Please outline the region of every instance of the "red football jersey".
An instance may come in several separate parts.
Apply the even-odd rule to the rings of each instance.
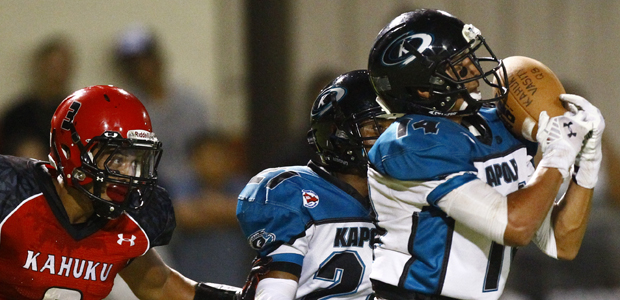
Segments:
[[[50,185],[51,181],[42,180],[44,171],[37,176],[33,174],[43,169],[41,164],[27,163],[15,168],[15,161],[7,162],[5,157],[0,156],[0,181],[7,183],[3,179],[7,172],[18,178],[17,185],[27,182],[29,186],[13,186],[16,196],[8,196],[3,192],[12,188],[0,185],[0,299],[101,299],[107,296],[112,288],[116,274],[125,267],[130,260],[146,253],[151,247],[168,243],[174,225],[172,207],[166,194],[159,193],[157,199],[147,208],[134,215],[124,214],[113,220],[95,218],[84,224],[73,225],[69,223],[65,212]],[[33,192],[39,192],[29,197],[15,200]],[[153,222],[166,225],[153,226]]]

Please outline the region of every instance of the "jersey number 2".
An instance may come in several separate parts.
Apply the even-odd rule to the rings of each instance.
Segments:
[[[332,283],[329,287],[315,291],[303,298],[306,300],[317,300],[327,296],[331,297],[339,295],[344,295],[356,292],[363,278],[365,267],[357,253],[350,251],[344,251],[342,252],[335,252],[321,265],[319,270],[315,274],[314,279],[319,280],[327,281]]]

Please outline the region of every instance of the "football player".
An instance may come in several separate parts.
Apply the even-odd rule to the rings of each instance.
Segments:
[[[77,91],[61,102],[51,121],[51,148],[48,162],[0,155],[0,268],[0,299],[102,299],[110,293],[116,274],[120,275],[140,299],[233,299],[237,288],[194,282],[165,265],[153,247],[169,243],[175,224],[174,212],[167,192],[156,184],[157,165],[162,153],[162,146],[153,133],[149,116],[141,102],[125,90],[111,86],[92,86]]]
[[[591,198],[601,160],[600,141],[605,124],[599,110],[582,97],[564,94],[560,97],[572,108],[565,115],[551,118],[541,112],[537,144],[517,139],[504,127],[492,103],[507,95],[508,87],[493,82],[508,82],[503,64],[493,53],[478,29],[443,11],[426,9],[402,13],[379,32],[369,55],[369,73],[380,102],[389,112],[406,114],[391,125],[376,142],[369,154],[369,179],[370,197],[377,214],[378,228],[386,230],[377,243],[371,278],[377,298],[389,299],[497,299],[502,294],[515,248],[534,242],[550,257],[572,260],[578,252],[587,222]],[[567,178],[574,164],[576,172],[560,203],[553,203],[563,181]],[[533,157],[540,143],[543,157],[536,168],[533,164]]]
[[[372,259],[372,247],[376,229],[367,193],[367,151],[390,121],[378,104],[366,70],[357,70],[342,74],[322,89],[311,108],[311,128],[308,134],[308,142],[315,150],[318,157],[310,161],[307,166],[296,166],[267,169],[254,176],[240,194],[238,200],[237,217],[251,247],[256,250],[258,259],[253,272],[258,278],[251,277],[244,290],[245,298],[255,299],[367,299],[372,292],[369,276]]]

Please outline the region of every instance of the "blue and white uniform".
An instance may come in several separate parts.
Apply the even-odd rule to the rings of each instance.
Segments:
[[[504,196],[524,186],[535,170],[532,159],[538,144],[517,140],[504,126],[498,117],[494,108],[482,108],[476,118],[466,117],[473,123],[487,123],[469,130],[464,126],[442,117],[407,115],[397,120],[380,137],[370,152],[369,185],[371,199],[377,214],[378,227],[387,231],[377,242],[371,277],[377,290],[406,291],[464,299],[498,299],[503,291],[513,255],[513,248],[498,243],[447,215],[438,204],[445,195],[462,186],[481,179]]]
[[[368,198],[360,195],[354,188],[332,176],[323,169],[311,163],[307,166],[298,166],[267,169],[252,178],[238,197],[237,217],[251,247],[257,251],[259,257],[270,256],[273,260],[270,266],[270,270],[286,271],[300,277],[295,299],[368,299],[372,293],[371,285],[369,277],[372,263],[372,245],[376,231]]]

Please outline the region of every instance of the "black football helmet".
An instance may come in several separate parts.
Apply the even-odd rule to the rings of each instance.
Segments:
[[[443,11],[428,9],[420,9],[401,14],[380,31],[370,52],[368,67],[373,85],[384,105],[392,112],[445,116],[462,115],[469,115],[477,112],[483,104],[496,101],[507,95],[508,91],[505,68],[501,60],[495,56],[478,29],[470,24],[465,24],[457,18]],[[471,92],[465,87],[475,81],[476,86],[484,82],[487,86],[480,86],[483,90]],[[453,108],[458,97],[464,98],[466,105],[460,106],[457,112]],[[420,91],[429,93],[430,97],[424,98],[419,95]],[[466,62],[470,67],[462,67],[466,59],[472,60]],[[484,100],[481,92],[489,94]],[[478,71],[471,71],[474,66]]]
[[[370,82],[368,73],[365,69],[343,73],[323,88],[313,104],[311,112],[311,128],[308,133],[308,143],[315,149],[320,161],[315,162],[331,171],[366,176],[367,168],[367,155],[364,145],[364,141],[377,139],[381,131],[376,121],[374,122],[377,135],[370,137],[363,137],[360,131],[361,123],[387,114],[376,101],[376,95]]]

